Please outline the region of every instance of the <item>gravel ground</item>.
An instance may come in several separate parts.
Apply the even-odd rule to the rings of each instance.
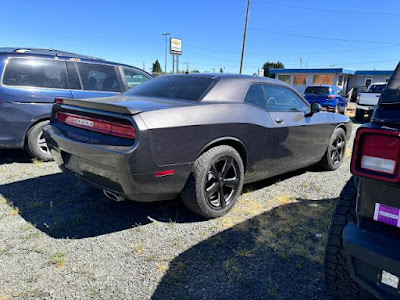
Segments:
[[[349,152],[343,165],[337,172],[324,172],[314,167],[246,186],[238,204],[228,215],[216,220],[205,221],[185,209],[179,200],[146,204],[132,202],[114,203],[104,197],[100,191],[71,176],[61,173],[55,164],[32,161],[21,151],[0,151],[0,299],[88,299],[249,299],[277,298],[282,299],[314,299],[329,298],[323,279],[323,248],[330,216],[335,201],[349,177]]]

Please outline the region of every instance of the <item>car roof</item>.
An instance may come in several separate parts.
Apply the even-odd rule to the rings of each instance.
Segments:
[[[203,103],[208,101],[217,102],[243,102],[244,99],[250,85],[262,83],[267,84],[279,85],[287,88],[298,94],[289,84],[279,80],[270,78],[239,74],[223,73],[191,73],[187,74],[179,74],[165,75],[161,77],[167,77],[206,78],[215,79],[215,84],[207,93],[201,101]]]
[[[133,68],[138,69],[147,73],[149,73],[139,68],[130,65],[107,61],[103,59],[91,56],[74,53],[66,51],[59,50],[53,49],[31,48],[17,47],[0,47],[0,55],[7,55],[15,57],[21,56],[22,57],[40,57],[53,58],[58,57],[64,59],[78,59],[81,61],[89,62],[93,62],[101,64],[111,64],[119,66]]]
[[[190,73],[186,74],[182,73],[183,74],[176,74],[162,75],[165,76],[176,76],[197,77],[205,77],[215,79],[220,79],[227,80],[231,79],[257,83],[259,82],[261,83],[265,82],[266,83],[273,83],[288,86],[290,87],[290,85],[282,81],[275,79],[267,77],[263,77],[248,75],[241,74],[227,73]]]

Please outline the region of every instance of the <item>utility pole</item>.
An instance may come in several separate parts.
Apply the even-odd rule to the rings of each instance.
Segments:
[[[189,73],[189,63],[187,62],[183,63],[186,65],[186,72]]]
[[[167,74],[167,61],[168,45],[168,36],[172,34],[170,33],[162,33],[163,36],[165,36],[165,66],[164,73]]]
[[[240,72],[238,73],[242,74],[243,64],[244,57],[245,47],[247,32],[248,16],[249,16],[250,2],[252,0],[248,0],[246,15],[245,24],[244,34],[243,41],[241,57],[240,68]]]

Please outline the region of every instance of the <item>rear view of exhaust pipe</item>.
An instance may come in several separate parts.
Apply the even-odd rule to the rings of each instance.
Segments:
[[[114,200],[112,201],[120,202],[125,200],[125,198],[123,198],[123,197],[112,192],[107,190],[103,190],[104,195],[109,199]]]

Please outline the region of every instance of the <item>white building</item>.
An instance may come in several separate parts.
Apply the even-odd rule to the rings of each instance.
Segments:
[[[355,87],[359,93],[367,88],[371,83],[380,82],[387,82],[394,71],[387,71],[383,70],[379,71],[373,70],[362,70],[358,71],[342,68],[323,68],[321,69],[269,69],[270,73],[274,75],[278,79],[288,83],[301,93],[303,93],[306,86],[313,85],[334,85],[343,89],[343,91],[347,93],[351,89]]]

